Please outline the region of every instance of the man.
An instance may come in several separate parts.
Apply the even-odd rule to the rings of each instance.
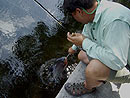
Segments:
[[[78,58],[87,65],[86,70],[85,68],[86,81],[82,83],[69,83],[65,84],[65,90],[70,94],[75,96],[79,96],[84,94],[93,92],[97,86],[100,86],[103,82],[113,78],[116,75],[117,71],[122,70],[128,63],[130,66],[130,10],[122,5],[120,4],[104,0],[100,1],[92,0],[64,0],[64,5],[63,3],[64,10],[70,13],[71,13],[75,20],[81,23],[85,24],[83,30],[82,34],[78,33],[72,33],[72,35],[69,31],[67,34],[67,39],[74,44],[69,50],[68,50],[71,54],[75,52],[78,46],[82,47],[83,50],[79,51]]]

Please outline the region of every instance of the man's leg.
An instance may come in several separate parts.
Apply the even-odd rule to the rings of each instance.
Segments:
[[[78,55],[78,59],[86,64],[90,63],[89,62],[88,56],[86,54],[83,50],[81,50]]]
[[[87,56],[85,52],[84,51],[80,51],[79,55],[78,56],[79,59],[85,63],[88,64],[86,68],[86,72],[85,73],[86,77],[86,81],[85,84],[87,89],[91,89],[95,87],[99,86],[104,82],[101,82],[107,80],[107,79],[109,76],[110,72],[110,68],[109,68],[103,64],[103,63],[96,59],[94,59],[90,61],[89,61]]]

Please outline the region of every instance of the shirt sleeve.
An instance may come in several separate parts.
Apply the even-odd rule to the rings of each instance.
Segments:
[[[83,48],[87,53],[90,57],[100,60],[100,61],[110,68],[114,70],[119,70],[123,68],[127,63],[128,54],[129,46],[129,38],[128,34],[130,33],[130,29],[129,25],[125,22],[120,20],[116,20],[114,21],[105,28],[103,33],[107,34],[106,35],[103,39],[104,39],[103,45],[102,46],[98,44],[87,38],[83,41],[82,46]]]
[[[73,43],[72,48],[73,50],[77,50],[79,48],[74,44]]]

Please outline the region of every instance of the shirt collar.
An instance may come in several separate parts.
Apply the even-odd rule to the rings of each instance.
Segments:
[[[106,8],[104,4],[105,2],[106,4],[105,0],[101,0],[99,3],[99,6],[97,8],[93,22],[93,23],[97,23],[101,16],[101,15]]]

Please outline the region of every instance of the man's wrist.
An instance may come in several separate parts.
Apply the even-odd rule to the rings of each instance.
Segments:
[[[84,37],[82,43],[81,48],[82,46],[82,50],[86,51],[83,49],[84,42],[87,38],[88,37]]]
[[[86,37],[83,41],[82,46],[83,50],[87,51],[86,52],[92,47],[93,47],[94,43],[95,44],[91,39],[87,38]]]
[[[83,35],[82,34],[83,39],[81,45],[82,48],[83,42],[87,37]]]

